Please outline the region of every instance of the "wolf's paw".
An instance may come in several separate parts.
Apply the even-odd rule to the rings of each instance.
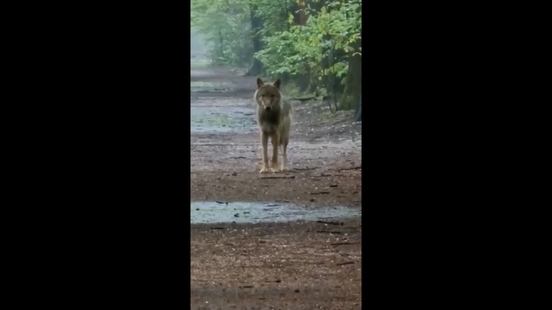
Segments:
[[[269,167],[263,166],[260,171],[260,173],[265,173],[270,172],[268,171],[272,169],[267,168]]]
[[[288,171],[293,170],[289,168],[289,165],[286,159],[285,158],[281,164],[281,170],[284,171]]]
[[[277,172],[281,171],[279,164],[277,162],[273,162],[272,164],[271,171],[273,172]]]

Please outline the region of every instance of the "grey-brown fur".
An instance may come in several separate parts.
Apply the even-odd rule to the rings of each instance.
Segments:
[[[257,122],[259,126],[262,150],[262,155],[263,165],[260,171],[261,173],[270,171],[274,172],[287,169],[287,148],[289,141],[289,136],[291,125],[292,110],[289,102],[283,100],[282,95],[279,89],[280,83],[279,79],[272,83],[263,83],[261,79],[257,79],[257,84],[258,88],[255,93],[254,98],[257,103]],[[268,141],[269,137],[273,148],[272,164],[269,168],[268,161]],[[283,160],[281,169],[278,164],[278,146],[281,146],[283,151]]]

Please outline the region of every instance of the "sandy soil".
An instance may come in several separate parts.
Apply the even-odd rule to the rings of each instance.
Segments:
[[[203,68],[191,69],[192,132],[191,137],[191,198],[195,201],[285,201],[313,208],[336,205],[361,208],[361,166],[360,123],[352,123],[352,112],[328,115],[326,103],[292,101],[294,108],[294,120],[288,154],[291,171],[277,173],[259,174],[261,155],[259,137],[254,120],[255,104],[252,99],[256,84],[254,77],[242,77],[223,69]],[[360,219],[329,223],[305,222],[250,224],[193,224],[191,231],[191,309],[361,309],[361,247],[360,243],[361,227]]]

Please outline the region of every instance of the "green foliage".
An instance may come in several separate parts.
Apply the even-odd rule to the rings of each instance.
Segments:
[[[248,27],[250,21],[249,16],[249,8],[248,1],[244,0],[191,0],[191,11],[190,15],[192,32],[195,31],[203,35],[211,47],[207,52],[212,61],[219,64],[223,63],[235,66],[242,66],[250,62],[253,52]]]
[[[347,77],[349,57],[354,54],[362,55],[361,48],[355,49],[355,42],[361,39],[361,1],[330,0],[191,0],[192,28],[205,36],[211,45],[209,53],[214,61],[235,66],[244,66],[252,63],[254,57],[262,63],[265,74],[272,78],[283,77],[289,80],[307,79],[311,82],[316,81],[316,87],[335,93],[342,89]],[[253,51],[252,38],[259,35],[262,39],[262,49],[257,51]],[[252,17],[262,18],[263,29],[251,29]],[[303,21],[307,17],[305,25],[297,24],[299,20]]]
[[[260,32],[264,37],[269,36],[280,31],[289,30],[289,23],[285,23],[288,17],[291,12],[290,9],[295,1],[293,0],[274,0],[270,1],[264,0],[252,0],[252,3],[261,9],[255,11],[255,15],[261,17],[264,22],[264,27]]]
[[[328,89],[334,89],[333,83],[334,79],[339,79],[340,84],[344,84],[348,66],[348,54],[362,52],[353,48],[353,43],[360,39],[361,25],[361,2],[331,1],[322,6],[318,12],[309,6],[305,11],[308,15],[307,25],[296,25],[292,14],[288,15],[287,23],[291,24],[289,30],[279,31],[264,38],[265,48],[254,55],[264,64],[267,74],[274,76],[285,74],[296,76],[308,71]]]

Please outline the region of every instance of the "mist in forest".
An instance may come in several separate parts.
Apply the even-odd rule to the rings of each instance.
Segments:
[[[194,57],[199,57],[204,56],[207,50],[207,46],[205,42],[204,37],[200,34],[194,33],[192,31],[190,36],[191,38],[190,46],[191,50],[191,56]]]

